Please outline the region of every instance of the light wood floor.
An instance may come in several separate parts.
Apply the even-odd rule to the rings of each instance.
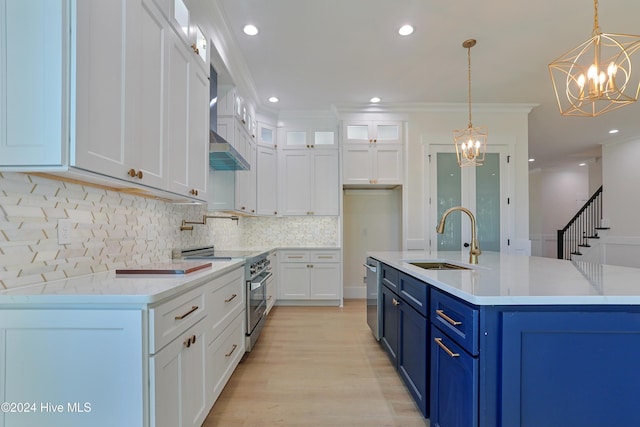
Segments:
[[[257,344],[235,371],[204,423],[204,427],[322,426],[369,427],[381,426],[424,427],[429,425],[415,406],[404,385],[379,344],[373,337],[366,323],[365,300],[346,300],[344,308],[330,307],[274,307]]]

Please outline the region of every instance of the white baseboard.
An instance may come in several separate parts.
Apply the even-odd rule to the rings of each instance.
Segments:
[[[343,295],[344,299],[365,299],[366,297],[366,287],[364,286],[350,286],[348,287],[344,287],[343,290]]]

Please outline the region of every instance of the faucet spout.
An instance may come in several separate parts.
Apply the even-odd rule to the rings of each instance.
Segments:
[[[471,238],[469,258],[469,264],[478,264],[478,257],[481,253],[478,243],[477,239],[476,224],[476,220],[472,212],[465,208],[460,206],[450,208],[444,212],[440,220],[436,229],[436,233],[443,234],[444,232],[446,219],[449,214],[455,211],[459,211],[463,212],[469,216],[471,223]]]

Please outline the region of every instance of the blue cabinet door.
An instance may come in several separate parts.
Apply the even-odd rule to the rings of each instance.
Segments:
[[[479,391],[478,380],[478,358],[473,357],[458,345],[439,329],[431,325],[431,371],[430,375],[431,391],[430,427],[478,427],[478,395]]]
[[[397,295],[390,290],[386,286],[382,286],[382,305],[383,309],[381,335],[382,334],[380,342],[382,343],[383,347],[389,356],[394,366],[397,366],[399,343],[399,320],[398,299]]]
[[[501,426],[540,427],[557,427],[571,425],[585,427],[608,426],[640,426],[640,412],[638,406],[640,391],[640,371],[638,367],[640,354],[640,318],[637,313],[559,312],[516,312],[503,314],[502,349],[502,381]]]
[[[399,306],[399,323],[400,347],[398,357],[398,371],[417,405],[424,416],[428,418],[429,401],[427,381],[429,360],[428,355],[429,339],[428,320],[414,309],[402,300]]]

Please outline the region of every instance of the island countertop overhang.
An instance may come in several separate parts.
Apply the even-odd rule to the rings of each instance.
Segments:
[[[368,256],[472,304],[483,305],[640,305],[640,269],[634,268],[493,252],[483,252],[477,265],[468,264],[468,252],[446,252],[397,251],[393,252],[367,252]],[[411,264],[418,261],[443,261],[470,268],[467,270],[427,270]]]

